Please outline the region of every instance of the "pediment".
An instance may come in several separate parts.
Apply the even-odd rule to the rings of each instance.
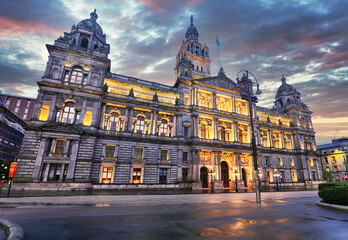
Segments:
[[[40,127],[40,130],[45,131],[53,131],[70,133],[75,134],[80,134],[84,132],[84,130],[75,125],[64,123],[56,122],[58,123],[49,123],[44,125]]]
[[[236,85],[232,80],[225,76],[219,76],[217,77],[213,77],[205,78],[197,80],[198,81],[204,84],[213,86],[218,87],[224,89],[236,91]]]

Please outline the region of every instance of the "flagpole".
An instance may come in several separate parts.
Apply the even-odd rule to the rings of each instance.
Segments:
[[[220,48],[220,44],[218,40],[218,36],[216,36],[217,49],[218,59],[218,63],[219,67],[218,65],[219,71],[221,67],[220,57],[220,53],[219,48],[220,50],[219,46]]]

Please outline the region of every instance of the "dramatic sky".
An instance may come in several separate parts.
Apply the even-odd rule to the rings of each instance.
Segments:
[[[220,41],[220,55],[226,74],[234,80],[239,69],[247,69],[257,76],[263,93],[258,106],[272,107],[276,91],[281,83],[281,74],[285,75],[288,83],[293,85],[302,95],[302,99],[313,112],[313,119],[318,144],[330,142],[332,137],[348,136],[348,13],[348,1],[331,0],[327,1],[304,0],[300,1],[252,0],[213,0],[131,0],[123,1],[91,0],[87,1],[71,0],[1,0],[0,8],[0,90],[6,93],[36,97],[37,91],[36,83],[43,74],[48,55],[45,44],[52,44],[65,31],[69,32],[72,25],[89,17],[90,12],[96,8],[99,16],[98,22],[106,34],[111,47],[112,72],[158,82],[170,85],[174,85],[174,74],[175,58],[189,23],[190,14],[194,15],[194,23],[200,34],[199,42],[208,44],[212,61],[211,71],[215,76],[218,71],[216,38],[218,34]]]

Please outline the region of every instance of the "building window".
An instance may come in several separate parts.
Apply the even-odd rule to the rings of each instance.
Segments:
[[[66,145],[67,140],[61,139],[57,139],[56,142],[53,154],[56,156],[62,156],[64,153],[64,149]]]
[[[278,158],[278,163],[279,167],[282,167],[283,166],[283,162],[281,157]]]
[[[80,47],[81,46],[83,48],[88,48],[88,46],[89,42],[87,38],[83,38],[81,41]]]
[[[26,120],[28,113],[31,101],[29,99],[26,104],[25,111],[24,110],[23,120]]]
[[[188,127],[183,127],[183,133],[184,137],[188,138],[186,137],[188,137],[189,129]]]
[[[338,172],[338,168],[337,165],[335,165],[333,166],[334,172]]]
[[[291,167],[294,167],[295,166],[294,159],[292,158],[290,158],[290,163]]]
[[[134,152],[134,160],[137,161],[143,161],[143,156],[144,148],[140,147],[135,147]]]
[[[43,163],[43,164],[40,176],[39,177],[39,181],[43,181],[43,180],[45,176],[44,176],[46,171],[47,165],[47,163]]]
[[[145,122],[145,118],[141,116],[140,115],[137,119],[135,127],[135,132],[138,133],[142,134],[144,132]]]
[[[183,182],[187,182],[188,178],[188,169],[187,168],[183,168],[182,171],[182,180]]]
[[[291,172],[292,176],[292,180],[293,182],[297,182],[298,181],[297,176],[297,172],[295,171],[293,171]]]
[[[183,152],[183,162],[186,163],[188,162],[188,152]]]
[[[184,97],[184,103],[185,105],[189,105],[189,97]]]
[[[19,107],[20,107],[21,99],[18,99],[14,110],[14,113],[18,113]]]
[[[72,70],[71,76],[70,79],[70,83],[77,84],[82,84],[83,76],[83,71],[82,73],[83,69],[80,67],[74,67]]]
[[[161,184],[165,184],[167,181],[167,169],[163,168],[160,168],[159,171],[159,183]]]
[[[111,113],[111,114],[108,125],[108,130],[113,131],[118,131],[119,127],[119,114],[117,113]]]
[[[220,134],[220,140],[222,141],[226,141],[226,129],[223,127],[221,127]]]
[[[66,179],[69,166],[69,164],[65,164],[64,170],[63,173],[62,181],[65,181]]]
[[[141,183],[142,168],[133,168],[132,178],[132,182],[133,184],[137,184]]]
[[[334,155],[332,158],[332,163],[336,163],[336,159]]]
[[[74,123],[75,113],[75,104],[72,102],[67,102],[64,107],[63,110],[63,112],[61,122],[66,123],[70,123],[70,124]]]
[[[104,157],[107,158],[115,158],[116,146],[114,145],[106,145],[105,148],[105,153]]]
[[[39,115],[38,120],[41,121],[47,121],[49,114],[49,106],[45,105],[41,107],[39,111]]]
[[[326,167],[326,172],[330,172],[330,168],[328,167]]]
[[[328,159],[327,157],[324,157],[324,162],[325,164],[329,164]]]
[[[114,167],[109,167],[103,166],[102,169],[101,183],[112,183],[113,171]]]
[[[163,118],[159,127],[159,135],[162,136],[167,136],[168,132],[168,121],[164,119]]]
[[[269,165],[269,157],[264,157],[265,159],[265,164],[267,168]]]
[[[57,164],[51,163],[53,164],[50,164],[48,176],[47,181],[58,181],[59,179],[60,178],[62,165],[61,164]]]
[[[92,122],[92,120],[93,116],[91,111],[87,111],[84,116],[83,123],[83,125],[87,126],[91,126]]]
[[[163,161],[168,161],[168,150],[166,149],[161,149],[160,154],[160,160]]]
[[[311,167],[313,168],[314,166],[314,161],[311,157],[309,160],[310,166]]]
[[[206,126],[205,125],[201,125],[200,128],[200,138],[205,138],[203,139],[207,138],[207,133]]]
[[[267,181],[269,182],[273,182],[273,176],[272,171],[267,171]]]
[[[5,104],[7,108],[9,108],[11,100],[11,97],[7,97],[6,102]]]

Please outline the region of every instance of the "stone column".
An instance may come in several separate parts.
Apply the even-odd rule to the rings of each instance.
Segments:
[[[55,108],[56,105],[57,95],[54,95],[54,96],[51,103],[49,113],[48,120],[52,120],[53,122],[54,118]]]
[[[155,115],[154,130],[154,135],[158,135],[158,115],[157,111]]]
[[[214,118],[214,139],[219,139],[218,130],[219,126],[218,128],[218,118]]]
[[[214,179],[214,181],[218,181],[216,180],[219,179],[219,175],[220,177],[218,170],[217,172],[218,168],[217,153],[216,151],[213,152],[213,156],[214,160],[213,158],[214,163],[213,166],[213,170],[215,174]]]
[[[129,116],[129,110],[130,109],[126,108],[126,114],[124,124],[124,131],[127,132],[128,130]]]
[[[175,136],[181,136],[180,131],[180,116],[181,115],[177,114],[175,116]]]
[[[281,141],[282,141],[281,145],[284,150],[286,148],[285,144],[284,131],[281,131],[280,136],[281,134]]]
[[[101,118],[100,121],[99,128],[104,130],[104,125],[103,127],[105,116],[106,105],[103,105],[102,108]]]
[[[43,182],[47,182],[47,180],[49,172],[50,165],[51,164],[47,163],[46,169],[44,173],[43,172],[44,175]]]
[[[197,163],[196,167],[197,165],[197,171],[196,169],[197,173],[197,179],[195,180],[200,181],[200,151],[197,151],[197,156],[196,154],[197,158]]]
[[[195,162],[196,164],[195,159],[196,161],[195,155],[195,151],[191,151],[191,162],[190,160],[191,164],[190,163],[191,167],[191,179],[194,180],[196,179],[196,167],[194,166],[196,166]]]
[[[261,139],[260,130],[261,129],[257,128],[257,143],[258,141],[257,145],[261,145]]]
[[[217,104],[216,93],[213,93],[212,97],[213,99],[212,98],[213,102],[213,109],[217,109]]]
[[[190,105],[195,105],[195,88],[193,88],[192,91],[192,95],[191,100],[192,98],[192,104]]]
[[[237,157],[238,157],[239,174],[239,180],[242,180],[242,167],[241,160],[241,156],[239,153]]]
[[[199,137],[199,133],[198,135],[199,130],[197,129],[199,129],[199,125],[198,116],[195,116],[195,135],[193,136],[198,137]]]
[[[38,151],[35,162],[33,170],[32,177],[34,181],[38,181],[39,180],[38,176],[39,177],[41,167],[43,159],[44,152],[47,138],[42,138],[40,143]]]
[[[269,130],[269,134],[270,138],[269,139],[270,143],[270,147],[274,148],[272,147],[274,147],[273,138],[272,130]]]
[[[221,176],[221,152],[219,151],[217,156],[218,170],[218,177],[219,175],[218,181],[222,181]]]
[[[66,179],[72,181],[74,177],[75,166],[76,164],[78,152],[79,144],[78,140],[73,142],[72,153],[70,157],[70,162],[68,170]]]
[[[234,142],[239,142],[238,137],[238,125],[236,121],[234,121],[233,124],[234,139]]]
[[[129,108],[128,121],[128,125],[127,123],[128,127],[127,131],[130,132],[132,131],[132,127],[133,113],[133,108]]]
[[[198,105],[198,91],[199,90],[195,89],[195,105]]]

